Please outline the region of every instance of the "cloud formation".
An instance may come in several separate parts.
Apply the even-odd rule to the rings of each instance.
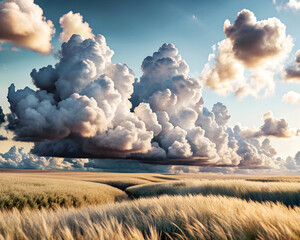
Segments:
[[[51,170],[85,170],[84,164],[89,161],[86,159],[68,159],[48,157],[41,157],[33,155],[34,154],[24,152],[24,149],[13,146],[9,151],[3,154],[0,154],[0,168],[30,169]]]
[[[289,91],[289,92],[285,94],[282,98],[283,101],[288,102],[294,104],[300,104],[300,93],[295,92],[293,91]]]
[[[107,172],[130,172],[137,173],[135,172],[143,173],[147,172],[168,173],[186,173],[209,172],[220,172],[225,174],[242,173],[244,174],[261,172],[261,173],[270,171],[270,169],[263,167],[254,167],[250,164],[248,167],[249,162],[242,162],[239,168],[235,167],[226,167],[222,166],[216,167],[206,166],[202,167],[196,166],[162,165],[145,164],[135,160],[113,159],[97,159],[75,158],[66,158],[44,157],[25,152],[23,148],[18,148],[14,146],[7,152],[0,154],[0,168],[21,169],[52,170],[96,171]],[[278,158],[275,160],[281,171],[299,172],[300,168],[300,151],[293,157],[288,157],[285,159]],[[276,151],[271,147],[270,149],[270,141],[267,139],[261,143],[261,151],[265,151],[265,154],[276,156]],[[258,154],[258,152],[253,149],[252,154]],[[276,169],[272,169],[272,171],[277,169],[279,172],[278,166]]]
[[[284,72],[284,80],[294,82],[300,82],[300,50],[298,50],[295,55],[293,63],[286,68]]]
[[[3,110],[1,106],[0,108],[0,125],[2,125],[5,121],[5,113],[4,115]]]
[[[257,128],[253,128],[243,129],[240,134],[242,137],[247,138],[271,137],[285,138],[289,138],[294,136],[298,136],[300,132],[300,130],[296,130],[289,127],[288,122],[284,119],[283,118],[279,119],[274,117],[272,112],[268,112],[263,115],[263,124],[261,127]]]
[[[0,32],[0,41],[12,43],[15,46],[19,46],[45,55],[49,55],[52,51],[51,40],[55,32],[54,26],[51,21],[46,19],[43,15],[43,10],[39,6],[35,4],[33,0],[5,0],[0,2],[0,23],[1,27]]]
[[[3,112],[2,107],[0,107],[0,127],[6,122],[5,115]],[[0,141],[5,140],[7,140],[7,137],[0,135]]]
[[[232,25],[228,19],[224,23],[224,31],[226,38],[219,43],[216,50],[216,46],[213,47],[214,53],[209,56],[209,61],[206,65],[201,75],[201,79],[205,86],[222,94],[228,94],[235,91],[235,95],[241,98],[250,95],[257,97],[261,96],[261,92],[264,91],[263,96],[274,93],[275,84],[273,78],[274,72],[276,72],[278,67],[285,60],[292,49],[293,43],[291,36],[286,35],[285,26],[278,18],[270,18],[266,20],[257,21],[255,16],[251,11],[243,9],[237,16],[237,17]],[[218,55],[214,52],[218,50]]]
[[[33,70],[31,74],[33,81],[39,90],[35,91],[29,88],[16,91],[13,84],[9,89],[8,98],[12,112],[9,127],[15,131],[16,139],[24,141],[59,140],[66,138],[74,139],[79,138],[84,140],[84,152],[101,156],[111,150],[117,156],[125,156],[135,152],[147,152],[151,147],[152,131],[147,131],[146,126],[134,113],[130,112],[131,104],[128,99],[133,92],[134,73],[124,65],[110,63],[113,52],[106,44],[105,38],[99,34],[94,38],[85,40],[79,35],[74,35],[67,43],[62,43],[61,58],[55,67],[49,66],[38,70]]]
[[[142,64],[143,76],[139,79],[135,79],[134,73],[125,65],[111,63],[113,52],[107,45],[104,37],[100,35],[85,40],[81,35],[73,35],[70,40],[62,44],[61,55],[58,63],[54,66],[48,66],[31,72],[31,76],[37,90],[26,88],[17,91],[13,84],[9,87],[8,96],[11,112],[8,116],[9,128],[14,132],[16,141],[31,141],[35,143],[32,153],[43,156],[76,158],[123,159],[137,159],[142,163],[195,165],[208,167],[217,166],[222,167],[265,168],[276,167],[275,158],[276,152],[267,139],[261,143],[257,140],[240,137],[241,126],[229,127],[228,122],[231,117],[226,106],[218,102],[209,110],[203,106],[202,91],[199,79],[190,77],[188,65],[181,57],[173,44],[164,44],[150,56],[146,57]],[[93,159],[93,164],[97,166],[97,159]]]
[[[287,4],[286,2],[286,7],[294,10],[300,10],[300,1],[298,0],[289,0]]]
[[[74,34],[78,34],[82,36],[85,39],[90,38],[95,36],[92,32],[92,30],[87,22],[83,22],[83,17],[78,13],[74,13],[71,11],[62,16],[59,21],[60,25],[63,30],[61,34],[60,35],[60,40],[64,42],[68,41],[71,37]]]

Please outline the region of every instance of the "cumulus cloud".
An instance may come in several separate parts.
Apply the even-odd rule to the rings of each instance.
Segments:
[[[263,122],[264,122],[262,126],[258,128],[243,129],[240,134],[242,137],[249,138],[257,138],[265,136],[271,136],[281,138],[287,138],[295,136],[299,136],[300,130],[296,130],[289,127],[288,122],[284,119],[283,118],[279,119],[274,117],[272,112],[268,112],[263,115]]]
[[[215,120],[218,125],[225,126],[228,122],[231,117],[226,106],[219,102],[215,104],[214,103],[212,110],[212,114],[213,112],[215,116]]]
[[[49,157],[42,157],[36,156],[30,153],[25,152],[23,148],[19,148],[12,146],[9,151],[0,155],[0,168],[6,168],[25,169],[56,170],[85,170],[84,164],[89,161],[86,159],[68,159]]]
[[[289,91],[289,92],[285,94],[282,98],[283,101],[288,102],[294,104],[300,104],[300,93],[295,92],[293,91]]]
[[[278,161],[280,161],[283,165],[285,167],[290,170],[292,170],[298,172],[300,171],[300,151],[296,153],[294,157],[289,156],[285,159],[278,159]]]
[[[276,5],[276,9],[277,11],[286,10],[298,11],[300,8],[300,1],[298,0],[273,0],[273,4]]]
[[[263,168],[275,168],[275,169],[279,167],[274,158],[276,154],[276,150],[271,146],[269,139],[265,138],[261,144],[257,139],[249,139],[241,137],[241,130],[242,132],[241,126],[237,125],[232,128],[227,129],[228,135],[229,133],[230,144],[235,145],[237,150],[237,154],[241,157],[241,161],[239,163],[239,168],[254,168],[258,169]]]
[[[227,94],[234,92],[239,97],[243,97],[250,95],[257,97],[261,96],[262,91],[264,96],[274,93],[275,86],[273,76],[282,62],[286,59],[292,48],[293,44],[291,36],[286,35],[285,26],[278,18],[270,18],[266,20],[257,21],[255,16],[251,11],[243,9],[237,16],[237,17],[232,25],[228,19],[224,23],[224,32],[226,37],[223,41],[219,42],[217,47],[213,47],[214,53],[210,55],[209,60],[201,74],[201,79],[205,86],[216,91],[221,94]],[[215,54],[216,50],[218,50],[218,54]]]
[[[1,106],[0,108],[0,125],[2,125],[5,121],[5,113],[4,115],[3,110]]]
[[[261,143],[256,140],[241,138],[240,133],[242,129],[238,126],[232,128],[227,125],[231,116],[226,106],[221,103],[215,103],[211,110],[203,106],[202,91],[199,79],[192,78],[189,73],[189,66],[182,58],[173,44],[164,44],[150,56],[146,57],[142,64],[143,74],[140,79],[135,79],[134,73],[125,65],[112,63],[113,52],[107,45],[104,37],[100,35],[87,39],[79,35],[73,35],[70,40],[62,44],[60,59],[55,66],[49,65],[38,70],[34,69],[31,73],[32,80],[37,90],[26,88],[17,91],[13,84],[9,87],[8,96],[11,112],[8,116],[9,128],[14,132],[16,141],[34,141],[33,154],[50,157],[85,158],[94,158],[86,164],[90,166],[100,166],[110,159],[137,159],[140,164],[152,163],[166,165],[195,165],[209,168],[215,166],[223,167],[262,168],[276,167],[275,160],[276,152],[267,140]]]
[[[5,0],[0,2],[0,23],[1,27],[0,32],[0,41],[9,42],[16,46],[24,47],[25,49],[29,49],[33,51],[48,55],[52,52],[51,40],[55,32],[54,26],[51,21],[46,19],[43,15],[43,10],[39,6],[35,4],[33,0]]]
[[[60,40],[64,42],[68,41],[73,34],[78,34],[82,36],[85,39],[90,38],[95,36],[93,35],[92,30],[87,22],[83,22],[83,17],[78,13],[74,13],[71,11],[61,17],[59,21],[60,25],[63,30],[61,34],[60,35]]]
[[[287,4],[286,2],[286,7],[294,10],[300,10],[300,1],[298,0],[289,0]]]
[[[0,107],[0,127],[6,122],[5,115],[3,112],[2,107]],[[0,141],[5,140],[7,140],[7,137],[0,135]]]
[[[27,87],[22,90],[16,90],[13,84],[9,89],[8,98],[12,113],[9,117],[9,128],[14,131],[17,140],[28,141],[59,140],[67,138],[74,139],[78,138],[84,140],[83,151],[88,154],[100,156],[104,153],[110,152],[116,156],[125,156],[137,152],[146,152],[152,148],[151,143],[154,133],[146,130],[146,124],[130,111],[132,105],[128,99],[133,90],[134,74],[126,65],[112,64],[111,59],[113,52],[106,44],[105,38],[101,35],[85,40],[79,35],[74,35],[67,43],[62,43],[61,59],[54,67],[50,66],[32,71],[33,82],[39,89],[35,91]]]
[[[299,82],[300,80],[300,50],[298,50],[295,55],[293,63],[286,68],[284,72],[284,80],[289,81],[295,82]]]

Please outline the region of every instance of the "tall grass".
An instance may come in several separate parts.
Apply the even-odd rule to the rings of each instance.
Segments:
[[[43,209],[39,211],[33,210],[2,212],[0,216],[0,239],[101,239],[105,240],[124,239],[204,239],[300,239],[300,208],[296,207],[292,209],[280,204],[249,202],[235,198],[211,196],[163,196],[159,198],[150,198],[98,206],[94,206],[77,209],[63,209],[55,211]]]
[[[102,204],[121,200],[128,197],[123,191],[107,185],[96,183],[72,180],[50,179],[40,178],[31,178],[7,176],[5,177],[0,177],[0,209],[8,209],[17,208],[20,210],[27,208],[37,209],[44,208],[73,207],[78,207],[88,205]]]
[[[265,201],[280,202],[288,206],[300,206],[300,183],[282,182],[252,182],[241,180],[189,180],[184,180],[182,181],[172,181],[160,183],[154,183],[130,187],[126,189],[127,194],[134,197],[147,197],[163,195],[186,195],[190,194],[215,195],[230,196],[248,200],[261,201],[259,202]]]

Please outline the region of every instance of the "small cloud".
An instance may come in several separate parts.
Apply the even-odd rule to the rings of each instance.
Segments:
[[[286,5],[287,8],[295,10],[300,10],[300,1],[298,0],[289,0],[289,1]]]
[[[300,82],[300,50],[298,50],[295,55],[294,60],[290,65],[285,68],[283,73],[285,82],[286,81],[293,82]]]
[[[293,91],[289,91],[289,92],[285,94],[282,98],[282,99],[284,102],[288,102],[292,104],[300,104],[300,93],[295,92]]]
[[[271,18],[259,21],[251,11],[245,9],[238,13],[235,21],[231,24],[229,20],[224,21],[224,31],[226,38],[217,44],[217,48],[213,47],[213,53],[209,55],[209,60],[200,76],[201,80],[206,87],[214,90],[221,95],[226,95],[234,92],[239,99],[249,95],[257,98],[267,96],[274,93],[275,87],[274,74],[278,72],[279,67],[289,54],[293,46],[293,40],[291,36],[286,34],[286,27],[278,18]]]
[[[47,55],[51,54],[52,50],[51,40],[55,32],[54,24],[49,20],[46,19],[43,15],[43,10],[39,6],[35,4],[33,0],[5,0],[0,2],[0,42],[9,42],[15,46],[19,46],[42,54]]]
[[[244,129],[243,128],[239,135],[245,138],[252,138],[269,137],[288,138],[299,135],[299,130],[297,130],[290,128],[288,122],[284,119],[279,119],[274,117],[272,112],[268,112],[263,115],[263,122],[264,122],[262,126],[258,128],[248,128]]]
[[[300,1],[298,0],[292,0],[284,1],[280,0],[282,1],[273,0],[273,4],[276,5],[276,9],[277,11],[286,10],[291,10],[296,11],[300,10]]]
[[[193,20],[196,21],[198,20],[197,16],[193,14],[192,17]]]
[[[78,34],[80,35],[85,39],[94,37],[94,34],[92,32],[92,30],[87,22],[83,22],[83,17],[78,13],[74,13],[71,11],[61,17],[59,21],[62,29],[63,29],[63,31],[60,35],[60,40],[64,42],[68,41],[73,34]]]

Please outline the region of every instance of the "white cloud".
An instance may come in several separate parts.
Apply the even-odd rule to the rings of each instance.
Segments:
[[[48,157],[41,157],[34,155],[30,153],[26,153],[23,148],[19,148],[12,146],[9,151],[0,155],[0,168],[34,169],[49,170],[85,170],[84,164],[89,161],[86,159],[68,159]]]
[[[287,67],[286,68],[283,75],[284,75],[284,80],[292,82],[299,82],[300,80],[300,50],[298,50],[295,55],[293,63]]]
[[[300,104],[300,93],[295,92],[293,91],[289,91],[289,92],[285,94],[282,98],[283,101],[288,102],[294,104]]]
[[[266,137],[273,136],[271,137],[287,138],[300,135],[299,134],[299,130],[296,130],[289,127],[288,122],[284,119],[279,119],[274,117],[272,112],[268,112],[263,115],[263,122],[264,122],[262,126],[258,128],[248,128],[242,129],[240,135],[245,138],[257,138],[265,136]]]
[[[11,42],[15,46],[19,46],[37,52],[48,55],[52,52],[51,40],[55,32],[54,26],[51,21],[46,19],[43,15],[43,10],[39,6],[35,4],[33,0],[5,0],[0,2],[0,41],[7,42]]]
[[[266,96],[274,92],[275,85],[273,76],[292,49],[293,43],[291,36],[286,35],[285,26],[278,18],[270,18],[266,20],[257,21],[255,15],[250,11],[245,9],[238,13],[236,20],[231,24],[228,19],[224,23],[224,31],[226,38],[222,41],[218,43],[218,54],[214,53],[210,55],[209,60],[201,74],[201,79],[206,87],[214,90],[220,94],[227,94],[234,92],[240,98],[250,95],[255,97]],[[263,91],[263,95],[260,93]]]
[[[173,44],[163,44],[156,52],[145,58],[142,64],[143,76],[139,79],[135,79],[134,73],[125,65],[112,63],[111,59],[114,53],[108,46],[104,37],[99,35],[86,39],[79,35],[73,35],[68,41],[62,44],[61,54],[55,66],[48,66],[31,72],[31,76],[37,90],[26,88],[17,91],[13,85],[9,88],[8,99],[10,104],[11,114],[8,115],[9,127],[14,133],[17,140],[35,142],[32,152],[39,155],[55,157],[114,158],[138,159],[143,162],[153,163],[176,164],[208,166],[236,166],[244,168],[264,168],[277,167],[275,160],[275,151],[267,140],[261,143],[254,139],[246,139],[240,136],[241,128],[237,126],[233,128],[228,126],[228,122],[231,117],[226,106],[217,102],[210,111],[203,106],[202,89],[199,79],[191,78],[188,64],[184,61]],[[237,61],[235,54],[232,49],[228,49],[228,56],[232,57],[234,63],[243,66],[242,61]],[[97,165],[97,158],[92,161]],[[225,39],[231,44],[231,40]],[[250,87],[256,88],[255,84]]]
[[[60,25],[63,30],[61,34],[60,35],[60,40],[65,42],[68,41],[73,34],[78,34],[82,36],[85,39],[90,38],[95,36],[92,32],[92,30],[87,22],[83,22],[83,17],[78,13],[74,13],[71,11],[61,17],[59,21]]]
[[[289,0],[287,4],[286,3],[286,7],[294,10],[299,10],[300,8],[300,1],[298,0]]]

